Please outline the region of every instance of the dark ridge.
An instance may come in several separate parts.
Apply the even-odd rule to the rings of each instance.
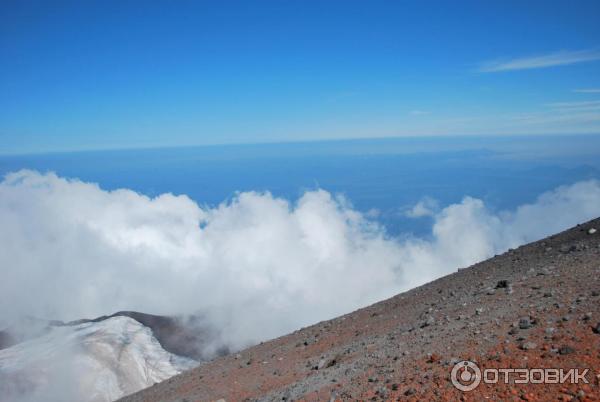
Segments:
[[[199,361],[204,361],[214,357],[215,354],[221,356],[230,353],[226,348],[220,348],[214,353],[207,352],[207,347],[210,342],[216,339],[217,335],[216,332],[203,322],[201,316],[192,316],[184,318],[155,315],[132,311],[121,311],[110,315],[101,316],[93,319],[83,319],[67,322],[68,323],[58,322],[54,323],[55,326],[69,326],[89,323],[100,322],[114,317],[123,316],[131,318],[152,330],[153,334],[164,349],[174,354],[187,357]]]
[[[7,348],[22,342],[46,334],[50,327],[71,326],[89,323],[97,323],[112,318],[121,316],[128,317],[151,329],[154,336],[165,350],[176,355],[187,357],[199,361],[205,361],[217,356],[229,355],[229,351],[226,347],[210,348],[212,342],[217,343],[219,339],[219,334],[207,324],[201,315],[194,315],[186,317],[175,317],[155,315],[132,311],[120,311],[110,315],[105,315],[91,319],[82,319],[66,322],[55,320],[41,320],[30,317],[26,318],[27,324],[35,323],[35,329],[23,332],[15,328],[7,328],[0,331],[0,350]]]

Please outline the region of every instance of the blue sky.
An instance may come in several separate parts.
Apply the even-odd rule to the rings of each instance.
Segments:
[[[600,1],[431,2],[365,1],[276,1],[162,2],[124,1],[46,2],[6,0],[0,3],[0,154],[44,151],[310,140],[417,135],[600,133]]]

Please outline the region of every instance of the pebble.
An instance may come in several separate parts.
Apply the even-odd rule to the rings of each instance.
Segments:
[[[574,348],[571,347],[567,345],[563,345],[558,351],[560,355],[564,355],[573,353],[575,352]]]
[[[546,269],[548,268],[544,268],[538,272],[537,275],[538,276],[542,276],[549,275],[551,274],[550,270]]]
[[[435,322],[435,320],[433,316],[429,316],[425,321],[421,323],[420,328],[423,328],[434,324]]]
[[[405,397],[406,396],[410,396],[415,394],[416,392],[415,388],[412,388],[412,387],[408,389],[404,392]]]
[[[519,321],[519,328],[522,329],[527,329],[532,327],[533,326],[532,319],[531,321],[530,317],[521,317]]]
[[[525,342],[521,345],[521,349],[524,350],[532,350],[537,348],[537,344],[533,342],[529,341],[530,342]]]

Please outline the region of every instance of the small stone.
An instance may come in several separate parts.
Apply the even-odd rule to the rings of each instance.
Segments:
[[[597,334],[600,334],[600,321],[596,326],[592,328],[593,332]]]
[[[561,253],[570,253],[578,250],[576,245],[571,245],[563,244],[559,249]]]
[[[421,323],[420,328],[422,328],[433,325],[435,322],[435,320],[433,316],[429,316],[425,321]]]
[[[416,393],[416,389],[411,387],[412,388],[408,388],[404,393],[405,396],[410,396],[415,394]]]
[[[566,345],[565,345],[561,347],[560,347],[558,352],[559,352],[560,355],[564,355],[574,353],[575,351],[575,349],[570,346]]]
[[[525,342],[521,345],[521,349],[524,350],[532,350],[537,348],[537,344],[533,342],[529,341],[530,342]]]
[[[591,235],[595,234],[598,231],[594,228],[590,228],[588,231],[588,234]]]
[[[592,313],[590,312],[588,312],[584,314],[583,319],[585,321],[589,321],[592,317]]]
[[[378,389],[378,393],[383,399],[387,398],[388,394],[388,390],[387,388],[382,386]]]
[[[337,364],[337,360],[338,360],[337,356],[329,359],[326,359],[324,358],[319,361],[318,367],[319,371],[320,369],[329,368]]]
[[[495,287],[497,289],[504,288],[508,288],[510,284],[511,283],[507,280],[501,280],[499,281],[498,281]]]
[[[533,325],[533,323],[530,317],[521,317],[519,321],[519,328],[522,329],[527,329],[532,327]]]
[[[481,315],[483,313],[484,309],[482,308],[476,308],[475,311],[476,315]]]

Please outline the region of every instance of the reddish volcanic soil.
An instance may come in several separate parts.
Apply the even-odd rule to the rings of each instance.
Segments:
[[[320,323],[226,357],[222,357],[123,399],[128,402],[149,401],[191,401],[295,400],[316,401],[363,400],[467,400],[600,400],[600,307],[600,218],[565,232],[511,251],[371,306],[332,320]],[[586,384],[515,384],[512,376],[510,383],[482,384],[471,392],[456,390],[449,379],[454,363],[464,359],[474,361],[482,368],[589,368]],[[591,228],[599,230],[590,234]]]

